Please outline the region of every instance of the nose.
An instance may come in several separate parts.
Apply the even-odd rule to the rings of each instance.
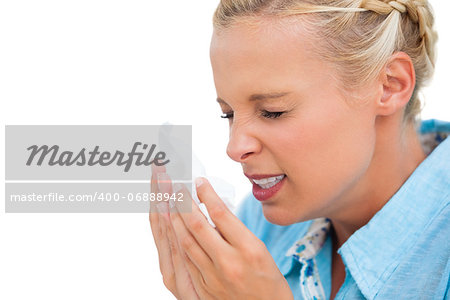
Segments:
[[[235,122],[230,128],[230,133],[229,140],[227,148],[227,155],[233,160],[240,163],[246,162],[251,156],[261,151],[261,144],[257,137],[252,133],[251,128],[244,125],[240,125]]]

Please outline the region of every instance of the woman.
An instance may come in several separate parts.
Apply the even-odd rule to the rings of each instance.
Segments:
[[[417,94],[433,73],[436,34],[433,29],[433,17],[427,1],[336,0],[306,1],[222,0],[214,14],[214,32],[211,44],[211,59],[218,101],[231,127],[227,154],[240,164],[253,186],[253,195],[244,200],[236,218],[225,206],[204,178],[197,181],[197,192],[217,227],[212,229],[195,204],[188,215],[160,207],[161,214],[150,214],[152,229],[159,254],[160,266],[165,286],[179,299],[366,299],[444,299],[447,295],[450,270],[450,229],[448,223],[450,215],[450,139],[431,149],[424,149],[426,133],[440,143],[450,130],[450,123],[429,121],[419,124],[420,101]],[[160,168],[152,179],[152,192],[172,192],[169,176]],[[184,187],[175,185],[174,190],[190,196]]]

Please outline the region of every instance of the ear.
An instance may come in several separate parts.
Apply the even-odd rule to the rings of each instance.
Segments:
[[[413,93],[415,85],[415,70],[411,59],[405,52],[396,52],[391,57],[380,75],[380,79],[383,86],[383,93],[377,104],[377,115],[387,116],[396,113],[401,110],[403,110],[409,101]]]

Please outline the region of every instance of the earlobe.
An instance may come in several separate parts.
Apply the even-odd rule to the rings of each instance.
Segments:
[[[385,116],[393,114],[405,108],[413,93],[415,85],[415,71],[410,57],[405,52],[397,52],[391,57],[380,75],[380,80],[383,88],[383,92],[377,104],[378,115],[382,115]]]

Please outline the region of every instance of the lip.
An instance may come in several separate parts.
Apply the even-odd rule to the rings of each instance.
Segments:
[[[269,188],[265,189],[264,189],[255,183],[251,180],[251,182],[253,186],[252,192],[255,198],[260,201],[265,201],[273,197],[282,187],[284,183],[287,176],[285,174],[265,175],[267,174],[262,175],[258,174],[259,175],[248,175],[244,173],[247,178],[252,179],[260,179],[282,175],[286,176],[279,182],[275,185]]]
[[[279,176],[282,175],[286,175],[282,173],[276,174],[257,174],[251,175],[244,173],[244,175],[250,179],[255,179],[257,180],[266,178]]]

